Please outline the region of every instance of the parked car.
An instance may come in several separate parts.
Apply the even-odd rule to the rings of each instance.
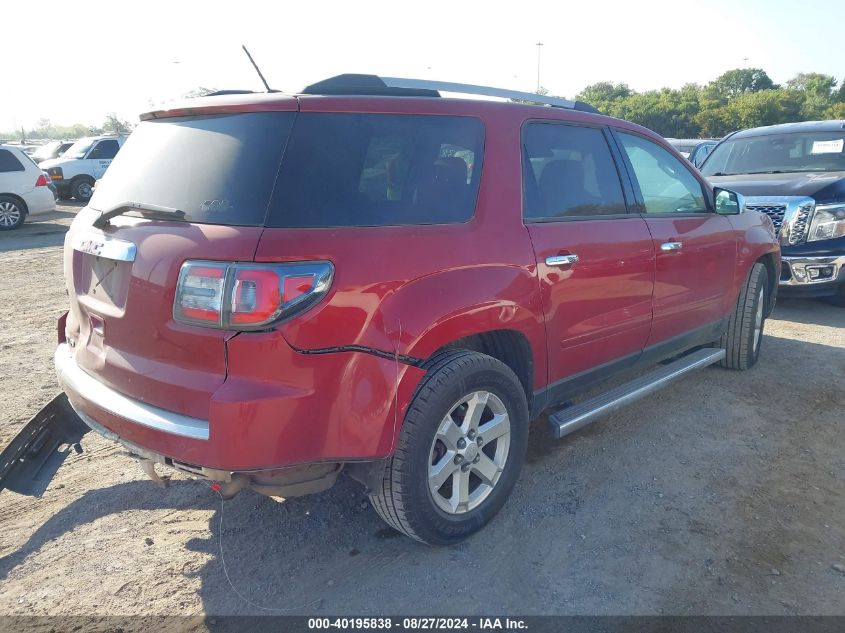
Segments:
[[[706,148],[714,146],[719,141],[716,139],[688,139],[666,138],[666,140],[671,145],[685,158],[694,163],[693,154],[697,152],[700,154],[707,151]]]
[[[0,145],[0,231],[14,230],[22,226],[27,215],[34,215],[55,210],[55,198],[49,187],[49,179],[20,147],[8,145]]]
[[[719,140],[709,139],[698,143],[689,155],[688,159],[692,164],[698,168],[700,168],[704,161],[718,143]]]
[[[665,140],[671,145],[685,158],[689,159],[691,153],[699,142],[699,139],[688,139],[666,138]]]
[[[44,161],[60,157],[63,153],[73,145],[75,141],[53,141],[42,146],[35,150],[31,155],[34,161],[39,164]]]
[[[698,367],[716,363],[743,370],[758,362],[765,319],[774,304],[780,258],[772,221],[763,213],[741,213],[741,196],[713,187],[660,137],[640,126],[595,114],[589,106],[548,97],[468,86],[362,76],[342,76],[310,86],[299,95],[266,94],[207,97],[145,116],[66,236],[65,266],[71,309],[60,321],[55,363],[64,395],[40,413],[1,458],[21,483],[27,465],[44,463],[28,438],[49,431],[56,442],[74,444],[88,426],[129,449],[156,480],[155,465],[167,465],[212,481],[225,498],[245,488],[286,498],[331,487],[341,470],[363,483],[377,513],[392,527],[424,543],[453,544],[483,527],[503,506],[526,458],[528,423],[550,408],[553,434],[560,437]],[[625,370],[650,367],[672,361],[577,406],[561,408],[570,398]],[[439,89],[540,102],[550,107],[439,97]],[[30,450],[30,460],[7,459]]]
[[[788,124],[749,129],[731,134],[716,147],[702,166],[702,173],[717,185],[730,187],[745,195],[746,209],[765,212],[771,217],[779,234],[783,257],[780,279],[780,291],[784,296],[819,297],[845,307],[845,120],[831,120]]]
[[[50,176],[57,189],[60,198],[65,199],[72,197],[80,201],[88,201],[91,197],[95,182],[102,177],[126,140],[124,135],[104,135],[102,136],[82,138],[71,145],[60,157],[44,161],[40,165]]]

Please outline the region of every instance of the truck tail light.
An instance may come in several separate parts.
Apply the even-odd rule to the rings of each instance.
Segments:
[[[255,263],[233,263],[191,260],[184,263],[180,271],[173,309],[174,320],[184,323],[216,328],[248,331],[265,329],[304,311],[321,299],[330,288],[334,270],[332,264],[325,261],[259,264]]]
[[[46,174],[42,172],[38,177],[35,184],[36,187],[43,186],[47,186],[48,184],[48,178]]]

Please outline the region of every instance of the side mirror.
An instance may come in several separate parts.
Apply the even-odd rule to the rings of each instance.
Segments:
[[[714,187],[715,209],[716,213],[722,215],[736,215],[741,213],[744,208],[744,198],[742,195],[730,190]]]

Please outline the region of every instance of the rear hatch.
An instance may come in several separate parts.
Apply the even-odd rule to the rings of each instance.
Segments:
[[[173,320],[173,305],[181,266],[187,260],[252,261],[263,230],[268,204],[296,107],[295,98],[276,97],[271,112],[195,111],[189,116],[152,119],[139,124],[98,186],[88,208],[78,214],[65,241],[65,269],[70,305],[66,332],[78,365],[114,389],[155,406],[207,420],[210,397],[226,378],[226,339],[234,335],[232,331],[188,326]],[[114,215],[107,223],[97,222],[102,214]]]

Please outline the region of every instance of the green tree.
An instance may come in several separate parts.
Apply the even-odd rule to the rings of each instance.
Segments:
[[[801,112],[804,105],[804,96],[800,91],[785,89],[774,89],[755,92],[751,92],[738,96],[725,106],[725,121],[730,129],[722,129],[723,134],[734,130],[798,121],[802,120]]]
[[[786,86],[791,89],[803,91],[814,96],[827,99],[831,98],[833,92],[837,84],[837,80],[832,76],[820,73],[811,72],[806,74],[802,72],[786,82]]]
[[[772,89],[776,87],[774,83],[763,69],[755,68],[732,69],[724,73],[709,85],[721,99],[728,100],[745,93]]]
[[[128,134],[133,130],[133,125],[127,121],[119,119],[114,113],[110,113],[106,116],[106,120],[102,127],[103,131],[124,135],[122,134]]]
[[[627,84],[623,83],[614,84],[608,81],[604,81],[589,85],[582,90],[576,97],[576,99],[592,105],[603,112],[610,110],[611,104],[619,100],[628,98],[634,93]]]
[[[834,91],[838,81],[833,76],[812,72],[810,73],[800,73],[791,79],[786,84],[788,88],[800,92],[805,100],[801,110],[802,119],[808,120],[824,118],[826,112],[833,102],[834,98]]]
[[[845,119],[845,101],[839,101],[830,105],[824,113],[822,118],[827,119],[837,119],[841,120]]]

